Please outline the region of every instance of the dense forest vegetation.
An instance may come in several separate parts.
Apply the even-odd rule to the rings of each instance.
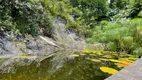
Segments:
[[[106,47],[105,50],[121,52],[125,52],[131,54],[137,54],[138,56],[142,56],[142,4],[142,0],[0,0],[0,27],[4,29],[5,30],[11,30],[19,34],[24,34],[22,35],[29,34],[34,36],[41,35],[45,35],[51,37],[53,37],[54,32],[53,34],[54,29],[52,21],[55,17],[60,17],[66,21],[66,29],[70,30],[72,29],[76,29],[79,36],[85,36],[87,42],[92,44],[99,43],[106,43]]]

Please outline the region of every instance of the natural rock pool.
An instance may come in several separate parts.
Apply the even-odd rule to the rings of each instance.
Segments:
[[[44,59],[43,56],[37,57],[28,58],[28,56],[19,56],[12,58],[11,57],[9,61],[6,62],[6,60],[1,61],[0,70],[0,80],[103,80],[111,75],[110,73],[104,72],[100,70],[100,67],[104,66],[116,69],[116,70],[120,70],[126,66],[128,66],[130,62],[132,62],[136,60],[136,59],[134,56],[130,55],[126,55],[123,53],[119,54],[119,56],[118,57],[118,53],[112,52],[91,51],[90,52],[86,51],[80,52],[76,52],[69,50],[67,51],[61,51],[56,53],[56,54],[49,57],[44,56]],[[9,63],[11,64],[7,64],[10,61],[12,61]]]

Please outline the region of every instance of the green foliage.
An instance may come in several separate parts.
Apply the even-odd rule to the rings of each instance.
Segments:
[[[126,7],[126,5],[130,4],[129,3],[129,0],[110,0],[110,8],[117,8],[122,9]]]
[[[138,17],[139,17],[139,13],[141,12],[142,2],[142,0],[130,0],[130,6],[131,10],[129,16],[133,18]]]
[[[106,47],[106,49],[112,51],[116,51],[116,47],[117,47],[115,43],[113,42],[109,42]]]
[[[39,3],[34,3],[28,2],[28,0],[5,0],[0,2],[1,4],[0,15],[0,19],[3,21],[8,20],[16,24],[16,29],[17,29],[22,33],[24,34],[27,33],[34,35],[36,35],[38,33],[38,29],[39,23],[41,19],[41,17],[43,14],[43,8],[41,4]]]
[[[16,27],[14,23],[8,20],[3,20],[5,21],[1,20],[0,21],[0,27],[5,28],[8,30],[15,30],[15,26]]]
[[[142,10],[138,15],[138,17],[142,17]]]
[[[141,17],[139,15],[141,10],[142,4],[142,0],[110,0],[109,8],[109,12],[108,10],[106,17],[107,16],[108,19],[112,21],[116,21],[120,20],[124,18],[133,18],[131,19],[138,17],[136,18]]]
[[[106,49],[109,50],[115,51],[113,50],[120,51],[127,51],[125,52],[130,53],[133,51],[130,51],[140,46],[142,46],[141,43],[142,41],[141,36],[142,26],[141,28],[142,24],[142,19],[135,18],[137,19],[129,20],[123,20],[115,22],[105,22],[105,24],[100,24],[100,26],[97,26],[94,31],[92,38],[89,38],[87,41],[91,43],[101,42],[102,43],[107,43],[107,46]]]
[[[133,52],[133,54],[140,56],[142,56],[142,47],[138,48],[136,48]]]
[[[83,14],[79,16],[81,16],[84,20],[85,18],[85,22],[91,27],[94,27],[94,24],[95,20],[101,20],[101,18],[105,16],[107,12],[108,6],[106,5],[108,5],[106,1],[107,0],[71,0],[73,6],[78,8]]]
[[[131,7],[142,6],[142,0],[130,0],[130,5]]]
[[[83,13],[81,11],[74,7],[70,4],[70,0],[60,0],[62,1],[54,0],[50,1],[52,0],[44,0],[43,2],[46,7],[53,16],[58,16],[64,19],[65,19],[66,23],[67,22],[66,26],[68,29],[75,28],[77,31],[79,35],[80,33],[80,35],[85,33],[84,29],[86,25],[86,23],[84,23],[84,22],[81,16],[79,16]]]
[[[26,33],[34,35],[38,35],[39,33],[43,33],[44,35],[51,36],[53,35],[54,29],[52,26],[52,19],[56,17],[60,17],[64,19],[67,23],[68,28],[76,28],[80,34],[83,34],[83,31],[81,27],[79,26],[84,24],[83,22],[78,20],[73,20],[75,19],[70,17],[73,15],[79,15],[80,13],[78,9],[72,7],[72,5],[70,5],[70,1],[68,0],[60,0],[62,1],[56,0],[6,0],[4,1],[0,1],[0,19],[2,22],[7,21],[12,22],[10,23],[16,24],[16,25],[15,29],[18,29],[22,34],[26,34]]]
[[[123,46],[126,47],[131,47],[132,46],[134,41],[133,37],[129,36],[126,36],[122,37],[121,41]]]

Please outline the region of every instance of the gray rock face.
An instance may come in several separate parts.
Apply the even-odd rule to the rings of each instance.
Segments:
[[[133,63],[129,66],[120,71],[116,74],[115,74],[105,80],[142,80],[142,57],[141,59]]]
[[[56,36],[54,36],[57,41],[61,43],[62,43],[64,48],[77,49],[83,49],[85,47],[85,43],[84,39],[79,37],[76,35],[76,31],[74,30],[70,31],[72,30],[68,30],[65,28],[66,22],[60,18],[55,18],[55,20],[53,20],[53,24],[55,25],[53,25],[55,28],[55,32],[54,30],[55,35]]]
[[[52,40],[47,37],[43,36],[40,36],[35,39],[31,39],[26,42],[25,41],[26,47],[27,49],[29,54],[32,54],[41,55],[39,56],[44,55],[48,55],[57,51],[58,50],[60,50],[60,48],[56,46],[58,45],[55,44],[53,40]],[[51,43],[54,43],[54,44],[53,46]]]
[[[33,55],[47,55],[54,52],[55,51],[59,50],[60,49],[55,46],[48,43],[48,41],[46,41],[42,39],[39,37],[33,38],[32,36],[28,37],[30,36],[27,36],[24,38],[17,39],[17,36],[14,34],[8,34],[8,32],[2,32],[1,30],[0,35],[0,58],[7,58],[17,55],[30,55],[28,54]],[[49,42],[52,43],[52,44],[55,42],[51,41]],[[46,39],[49,37],[42,37]],[[16,40],[13,39],[16,38]]]
[[[11,42],[5,37],[0,35],[0,55],[8,54],[13,55],[18,53],[18,49],[17,51],[16,49],[12,42]]]
[[[70,31],[65,28],[66,23],[65,22],[65,21],[60,18],[55,18],[53,21],[53,26],[55,29],[53,33],[54,33],[54,40],[48,37],[44,36],[38,36],[35,38],[29,35],[24,36],[26,37],[21,36],[23,37],[18,37],[17,34],[11,31],[9,32],[1,31],[0,29],[0,57],[3,53],[4,55],[8,54],[12,54],[13,56],[13,54],[17,55],[21,54],[24,55],[22,54],[39,55],[48,55],[48,54],[56,52],[57,50],[68,49],[83,49],[85,44],[85,41],[81,38],[76,35],[76,31]]]

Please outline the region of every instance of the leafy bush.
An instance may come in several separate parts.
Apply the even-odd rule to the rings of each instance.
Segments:
[[[85,33],[84,28],[86,27],[83,27],[87,25],[83,22],[82,17],[79,16],[83,13],[81,11],[74,7],[70,4],[70,0],[59,0],[61,1],[54,0],[50,1],[52,0],[45,0],[43,1],[45,8],[46,6],[46,10],[47,8],[52,16],[57,16],[62,18],[65,19],[66,23],[66,28],[68,29],[75,28],[79,34],[84,34]],[[76,16],[79,15],[78,17]]]
[[[101,42],[102,43],[108,43],[106,48],[107,50],[111,50],[114,51],[116,49],[116,51],[126,51],[128,53],[132,53],[132,51],[138,47],[142,46],[141,44],[142,40],[141,38],[142,28],[141,29],[142,23],[142,19],[141,19],[135,18],[137,19],[129,20],[123,20],[116,22],[105,22],[105,26],[104,24],[100,24],[100,26],[97,26],[94,31],[92,38],[87,39],[88,42],[91,43]],[[116,48],[115,47],[116,45]]]
[[[111,0],[110,3],[110,7],[113,8],[117,8],[122,9],[126,7],[126,5],[130,4],[129,3],[129,0]]]
[[[123,46],[126,47],[131,47],[132,46],[134,41],[133,38],[134,37],[129,36],[125,36],[123,37],[122,37],[121,41]]]
[[[41,19],[41,17],[43,14],[43,8],[41,4],[39,3],[34,3],[30,2],[27,0],[4,0],[4,1],[2,0],[0,3],[1,4],[0,15],[0,19],[3,21],[8,20],[14,23],[16,23],[16,29],[17,29],[22,33],[24,34],[27,33],[34,35],[36,35],[38,33],[38,29],[39,23]]]
[[[130,0],[130,5],[131,7],[142,6],[142,0]]]
[[[81,16],[84,20],[85,18],[85,22],[91,27],[94,27],[95,23],[94,25],[95,20],[101,20],[104,16],[105,18],[108,9],[108,5],[106,0],[70,0],[73,6],[78,8],[81,12],[82,11],[83,14],[79,16]]]
[[[116,45],[114,42],[109,42],[106,47],[107,50],[116,51],[117,46]]]
[[[142,47],[138,48],[137,48],[133,51],[133,55],[134,54],[138,56],[142,56]]]
[[[138,17],[141,17],[142,19],[142,10],[138,15]]]
[[[18,30],[19,30],[19,32],[24,34],[29,33],[27,34],[37,35],[42,32],[43,34],[48,36],[52,36],[54,31],[54,27],[52,25],[52,19],[55,17],[60,17],[66,20],[68,28],[75,28],[77,29],[79,33],[83,33],[83,31],[81,27],[79,26],[85,24],[81,21],[77,20],[73,20],[70,16],[72,15],[79,14],[79,10],[75,8],[72,7],[69,0],[60,0],[62,1],[54,0],[4,0],[0,1],[0,21],[5,22],[3,21],[8,21],[17,26],[13,27]]]

